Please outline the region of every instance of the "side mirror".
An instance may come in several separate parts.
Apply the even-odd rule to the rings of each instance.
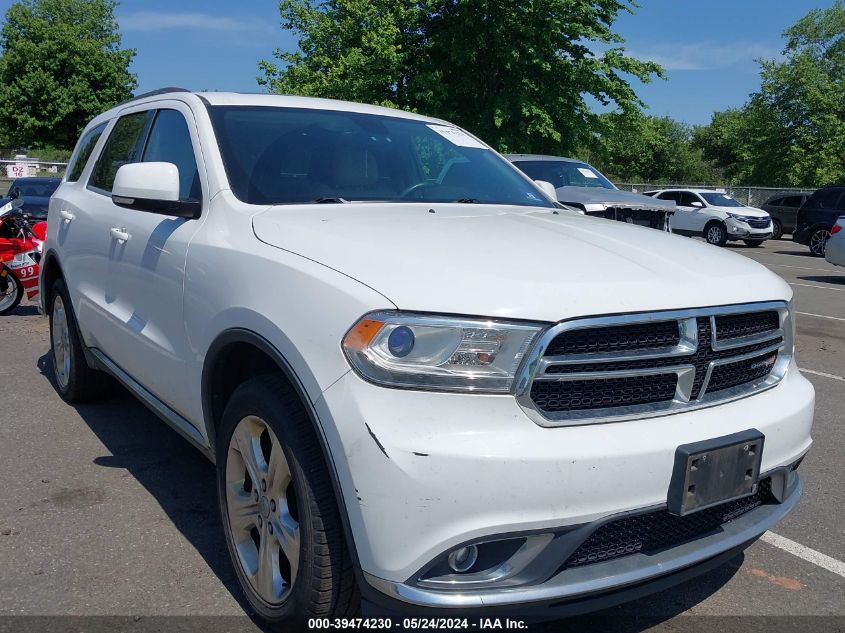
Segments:
[[[18,199],[20,196],[20,191],[19,189],[15,189],[10,192],[9,191],[8,197],[13,200]]]
[[[534,180],[535,185],[540,189],[553,201],[557,202],[557,195],[556,190],[553,184],[547,181],[539,180]]]
[[[697,208],[703,208],[704,206],[704,204],[702,202],[698,201],[692,201],[690,204],[690,206]]]
[[[198,201],[179,201],[179,171],[175,164],[164,162],[142,162],[122,165],[117,171],[112,189],[111,197],[114,204],[126,208],[158,214],[193,219],[199,218],[202,204]]]

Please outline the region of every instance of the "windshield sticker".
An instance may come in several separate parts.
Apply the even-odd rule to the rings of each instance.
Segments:
[[[448,140],[457,146],[475,148],[487,149],[487,147],[461,130],[450,126],[431,124],[427,124],[427,127]]]
[[[588,178],[598,179],[598,175],[595,172],[588,168],[585,168],[579,167],[578,170],[582,175]]]

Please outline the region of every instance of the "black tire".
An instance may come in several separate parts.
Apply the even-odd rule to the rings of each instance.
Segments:
[[[781,222],[777,219],[773,219],[773,234],[771,239],[776,240],[780,240],[783,236],[783,227]]]
[[[749,247],[757,247],[761,246],[764,241],[765,240],[743,240],[744,243]]]
[[[811,254],[816,257],[825,257],[826,243],[831,236],[829,229],[823,228],[818,228],[811,233],[808,240],[808,244]]]
[[[360,598],[328,469],[309,417],[297,395],[280,374],[270,374],[251,379],[239,386],[228,401],[218,431],[216,452],[217,484],[220,510],[229,554],[240,584],[248,601],[257,614],[271,625],[292,624],[300,625],[312,617],[345,617],[357,615],[360,610]],[[250,584],[236,550],[227,508],[227,458],[234,431],[241,421],[252,416],[258,418],[272,430],[282,447],[292,476],[300,537],[298,571],[289,591],[279,604],[271,604],[264,600]]]
[[[7,306],[0,311],[0,316],[8,315],[15,310],[20,303],[24,295],[24,288],[22,283],[14,274],[7,270],[5,278],[5,282],[10,290],[15,293],[11,303],[6,305]]]
[[[75,317],[65,283],[62,279],[57,279],[51,288],[47,307],[50,323],[50,334],[51,352],[53,357],[54,385],[61,398],[69,403],[81,403],[96,399],[109,392],[110,381],[107,375],[90,367],[85,357]],[[59,371],[57,356],[57,344],[55,323],[57,300],[61,300],[67,324],[66,354],[68,361],[63,372]]]
[[[706,224],[704,231],[704,237],[707,242],[712,245],[722,247],[726,244],[728,235],[724,223],[718,221],[714,221]]]

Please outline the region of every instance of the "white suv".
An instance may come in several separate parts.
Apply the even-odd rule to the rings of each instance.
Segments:
[[[645,192],[647,195],[664,200],[670,200],[676,202],[676,211],[672,220],[672,233],[690,236],[703,236],[708,243],[718,246],[724,246],[727,241],[743,240],[747,246],[756,247],[773,236],[773,224],[770,216],[766,211],[743,205],[723,191],[706,189],[668,189]]]
[[[497,606],[514,613],[532,609],[543,617],[610,604],[671,585],[729,559],[787,514],[801,496],[796,467],[811,444],[814,392],[794,365],[791,288],[757,263],[664,233],[558,209],[533,182],[477,138],[441,120],[366,105],[296,97],[172,91],[136,99],[96,117],[83,132],[63,183],[51,200],[42,278],[58,391],[70,403],[96,397],[104,374],[113,376],[216,463],[221,515],[234,568],[250,604],[267,620],[348,614],[358,610],[435,609],[454,615]]]

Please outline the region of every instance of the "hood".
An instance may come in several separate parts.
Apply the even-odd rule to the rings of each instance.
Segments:
[[[725,207],[719,206],[713,208],[723,212],[752,217],[769,218],[769,213],[761,209],[746,206],[740,207]]]
[[[277,206],[253,216],[254,233],[264,243],[310,258],[370,286],[403,310],[555,321],[575,316],[707,306],[790,298],[790,286],[761,265],[748,258],[699,242],[647,228],[577,214],[571,211],[491,205],[358,203],[341,205]]]
[[[637,193],[593,187],[564,186],[556,189],[558,201],[565,203],[576,203],[580,204],[601,203],[613,206],[625,206],[674,211],[676,204],[672,201],[663,200]]]

